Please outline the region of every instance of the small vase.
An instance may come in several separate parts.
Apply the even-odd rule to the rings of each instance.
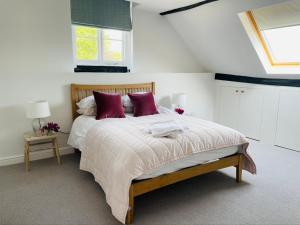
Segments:
[[[49,130],[47,134],[49,136],[51,136],[55,134],[55,132],[51,130]]]
[[[46,124],[46,121],[43,119],[34,119],[32,122],[32,124],[33,130],[36,136],[38,136],[38,137],[43,135],[43,128]]]

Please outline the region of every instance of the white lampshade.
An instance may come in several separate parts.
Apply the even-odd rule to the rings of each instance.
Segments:
[[[177,105],[179,107],[184,108],[186,105],[187,99],[187,95],[183,93],[179,94],[175,94],[173,97],[173,104]]]
[[[40,118],[45,118],[51,116],[49,105],[50,104],[46,101],[39,101],[35,102],[29,102],[26,106],[26,114],[27,118],[35,119]]]

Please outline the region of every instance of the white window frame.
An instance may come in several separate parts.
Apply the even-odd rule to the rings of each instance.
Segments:
[[[76,41],[76,27],[82,25],[72,25],[72,37],[73,53],[73,57],[74,67],[79,66],[107,66],[122,67],[126,67],[130,68],[131,67],[132,57],[132,32],[122,31],[123,44],[122,55],[123,60],[122,62],[112,61],[104,61],[103,54],[103,30],[110,30],[108,29],[104,29],[95,27],[91,27],[97,29],[98,39],[98,60],[77,60],[76,54],[77,50]],[[85,26],[88,27],[90,26]]]

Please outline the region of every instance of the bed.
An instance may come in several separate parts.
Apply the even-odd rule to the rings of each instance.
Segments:
[[[228,167],[236,167],[236,181],[241,182],[243,168],[252,173],[256,172],[255,164],[247,153],[248,142],[244,137],[234,130],[204,120],[188,117],[184,117],[174,114],[163,114],[137,118],[127,115],[125,119],[107,119],[103,121],[96,121],[93,117],[81,116],[77,113],[76,103],[88,96],[92,95],[93,90],[108,93],[118,93],[122,95],[139,92],[151,92],[155,95],[155,83],[144,83],[146,84],[116,85],[85,85],[71,84],[72,109],[74,122],[70,137],[70,143],[73,147],[82,151],[80,168],[92,173],[106,194],[107,201],[110,206],[115,217],[120,221],[130,225],[133,221],[135,197],[169,185],[207,173]],[[206,141],[201,145],[197,142],[190,140],[191,134],[176,142],[184,151],[179,153],[174,151],[175,141],[166,139],[156,140],[143,133],[143,129],[153,122],[166,120],[170,118],[182,120],[191,126],[195,126],[195,130],[205,127],[203,136],[207,136]],[[190,142],[204,151],[198,151],[194,146],[191,154]],[[104,171],[108,168],[112,175],[105,178]],[[218,141],[212,141],[214,135],[219,136]],[[110,165],[117,161],[118,169]],[[164,147],[163,155],[158,149]],[[168,150],[166,146],[173,146]],[[122,151],[118,149],[123,145]],[[139,151],[144,148],[149,150]],[[116,182],[112,179],[121,180]],[[224,134],[219,133],[224,130]],[[117,155],[116,160],[113,155]]]

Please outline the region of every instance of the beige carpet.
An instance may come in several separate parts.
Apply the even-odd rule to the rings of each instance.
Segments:
[[[136,211],[134,224],[172,224],[176,225],[183,224],[300,224],[300,153],[289,151],[274,147],[267,147],[257,143],[252,143],[252,150],[258,169],[258,176],[253,176],[245,172],[243,184],[236,184],[234,178],[234,169],[232,168],[209,174],[156,191],[140,197],[136,200]],[[63,157],[63,165],[59,167],[54,159],[33,162],[31,173],[25,174],[23,164],[0,168],[0,224],[68,224],[72,225],[87,224],[119,224],[111,214],[109,206],[105,202],[105,195],[99,186],[95,183],[92,175],[78,170],[79,157],[75,155]]]

